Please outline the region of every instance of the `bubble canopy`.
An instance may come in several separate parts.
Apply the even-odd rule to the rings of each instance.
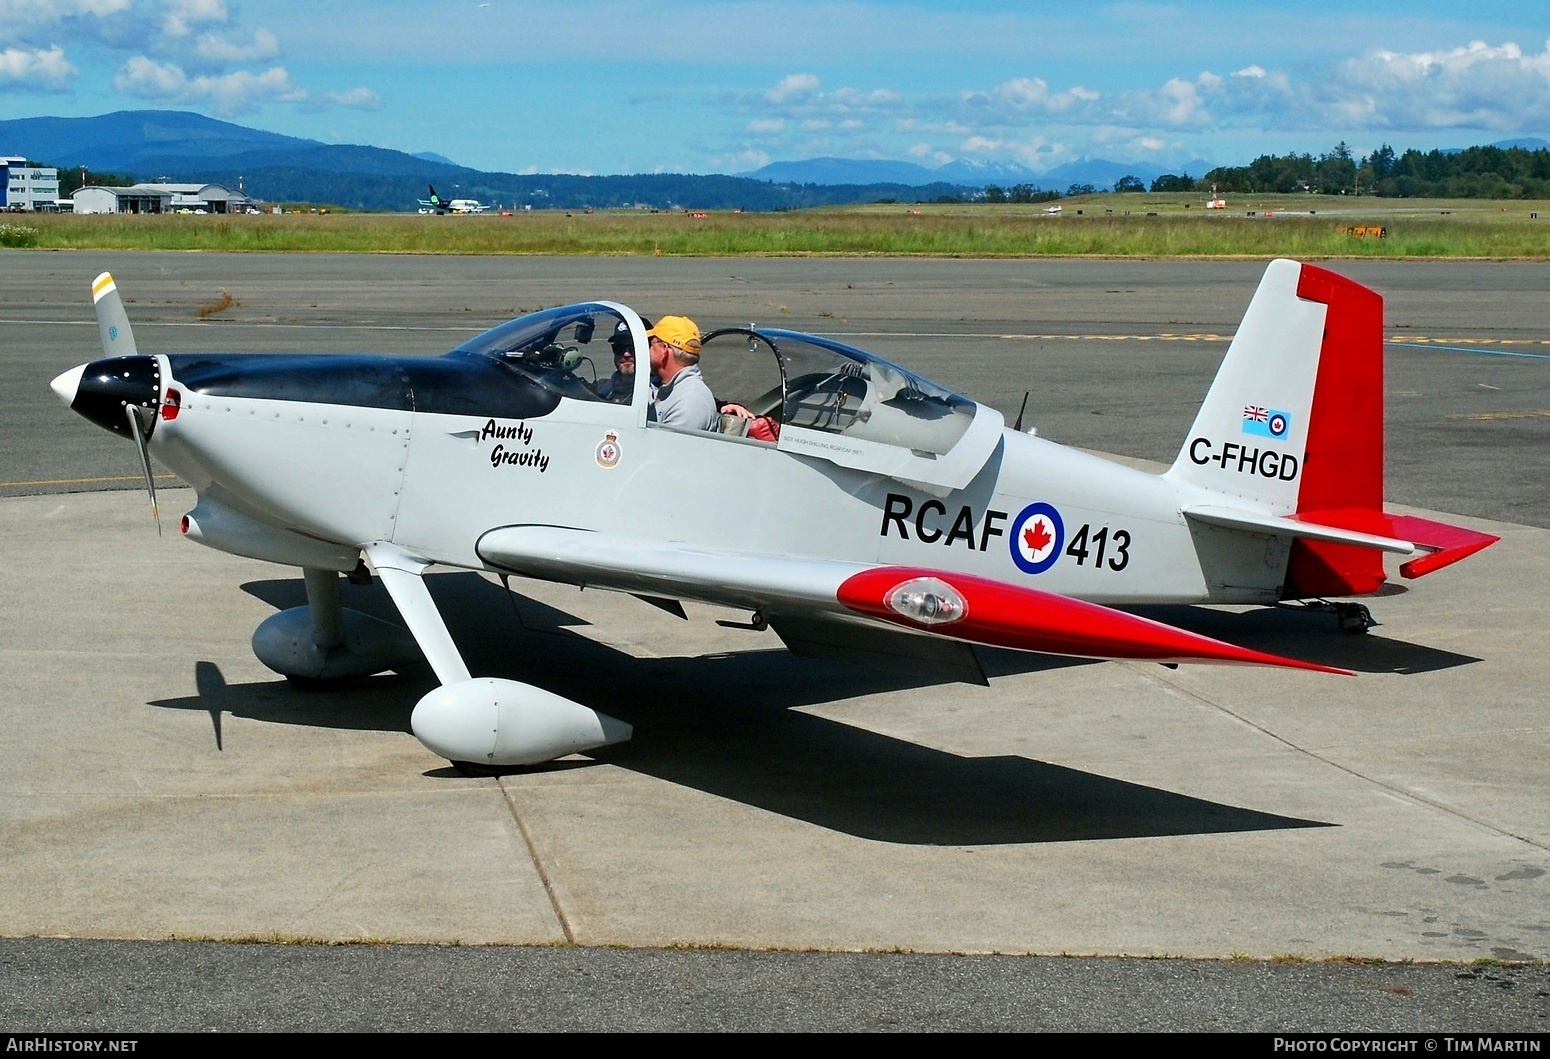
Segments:
[[[776,424],[781,449],[824,458],[839,464],[941,485],[962,485],[981,466],[1000,437],[1001,415],[870,352],[822,336],[782,329],[750,327],[718,329],[706,335],[698,364],[719,405],[733,403]],[[452,354],[488,357],[520,373],[559,396],[582,401],[600,401],[613,365],[608,339],[622,326],[631,333],[638,351],[647,343],[637,313],[615,302],[588,302],[548,309],[516,318],[458,346]]]

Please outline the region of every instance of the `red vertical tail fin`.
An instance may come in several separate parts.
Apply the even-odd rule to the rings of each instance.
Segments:
[[[1383,305],[1381,296],[1349,279],[1320,267],[1302,264],[1296,296],[1327,306],[1297,500],[1297,514],[1315,520],[1324,512],[1382,513],[1384,480]],[[1377,590],[1386,581],[1381,551],[1334,542],[1299,539],[1292,545],[1284,589],[1287,598],[1368,594]]]

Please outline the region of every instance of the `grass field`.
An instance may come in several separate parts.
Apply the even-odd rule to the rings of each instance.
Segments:
[[[735,256],[843,255],[1003,257],[1213,257],[1550,259],[1550,203],[1274,196],[1229,197],[1229,209],[1207,211],[1201,198],[1181,195],[1111,194],[1061,200],[1061,214],[1048,216],[1041,205],[938,204],[930,205],[879,204],[784,213],[650,213],[634,211],[532,211],[511,215],[437,216],[344,213],[237,216],[26,215],[8,220],[37,231],[23,241],[41,249],[121,249],[446,254]],[[1384,228],[1385,237],[1350,233],[1351,228]]]

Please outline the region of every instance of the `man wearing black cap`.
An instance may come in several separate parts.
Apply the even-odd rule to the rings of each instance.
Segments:
[[[605,400],[615,403],[628,404],[632,402],[636,367],[636,359],[632,335],[627,322],[620,320],[609,340],[613,353],[615,372],[596,387],[596,393]],[[643,327],[649,331],[653,326],[651,319],[642,318]]]

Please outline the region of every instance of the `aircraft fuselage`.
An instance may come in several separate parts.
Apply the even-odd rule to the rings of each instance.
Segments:
[[[181,355],[166,360],[176,414],[163,414],[149,441],[150,453],[208,500],[260,523],[346,546],[382,540],[439,564],[484,569],[478,541],[492,527],[538,524],[637,536],[715,550],[735,540],[740,550],[771,555],[944,568],[1097,602],[1262,602],[1276,599],[1277,549],[1254,535],[1218,532],[1214,584],[1202,569],[1176,486],[1164,478],[1006,429],[990,458],[964,489],[930,491],[750,439],[643,423],[636,407],[553,398],[515,383],[471,357],[422,358]]]

